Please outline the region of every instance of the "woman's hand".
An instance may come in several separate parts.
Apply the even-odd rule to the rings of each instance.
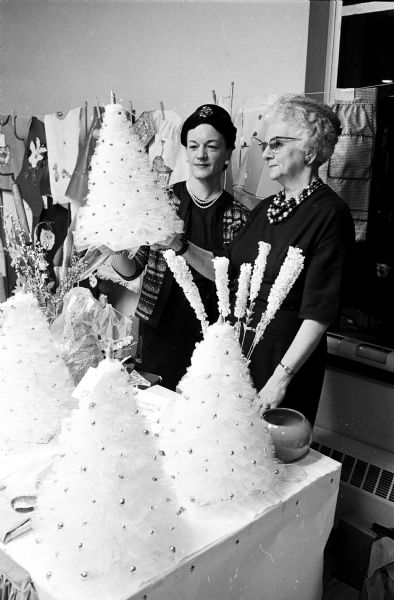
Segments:
[[[261,419],[265,411],[269,409],[278,407],[281,403],[286,393],[287,387],[292,377],[292,376],[288,374],[278,365],[273,374],[268,380],[264,386],[256,396],[256,401],[259,407],[259,415]]]
[[[184,235],[183,233],[179,233],[175,235],[169,236],[164,240],[161,243],[155,244],[151,246],[153,250],[160,250],[171,249],[177,252],[181,248]]]

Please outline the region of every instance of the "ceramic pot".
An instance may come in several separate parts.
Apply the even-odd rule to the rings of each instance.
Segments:
[[[292,409],[281,407],[267,410],[263,416],[263,420],[271,434],[275,449],[275,454],[278,459],[286,463],[292,462],[304,456],[309,450],[312,439],[312,426],[306,417],[301,413]]]

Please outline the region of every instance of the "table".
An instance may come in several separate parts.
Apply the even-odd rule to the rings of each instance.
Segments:
[[[333,524],[340,474],[340,464],[312,450],[296,464],[306,473],[303,481],[288,481],[282,485],[281,498],[249,522],[235,528],[226,535],[210,544],[201,546],[194,554],[186,557],[170,571],[164,574],[160,573],[151,581],[121,596],[104,596],[98,600],[301,600],[321,600],[322,589],[323,551]],[[34,541],[34,536],[31,532],[0,547],[0,565],[4,563],[4,555],[8,556],[29,572],[37,589],[39,600],[70,600],[71,596],[67,591],[53,590],[47,580],[36,572],[34,556],[40,549]],[[85,600],[74,596],[72,600]]]

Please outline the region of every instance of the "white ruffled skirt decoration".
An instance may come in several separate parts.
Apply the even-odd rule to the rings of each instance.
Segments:
[[[35,297],[30,293],[19,291],[1,305],[2,323],[0,330],[0,441],[47,443],[60,429],[61,419],[69,412],[64,404],[70,399],[73,387],[65,364],[56,351],[56,347],[49,329],[49,325]]]

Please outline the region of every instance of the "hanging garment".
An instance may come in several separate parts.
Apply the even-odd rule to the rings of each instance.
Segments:
[[[262,199],[278,192],[280,188],[279,184],[271,180],[267,166],[262,157],[261,149],[257,145],[252,138],[257,137],[260,141],[265,141],[265,134],[264,113],[267,106],[275,100],[276,96],[263,96],[241,101],[239,107],[235,109],[234,123],[237,128],[236,142],[231,161],[231,171],[232,177],[226,176],[226,188],[232,193],[237,200],[252,210]]]
[[[54,205],[58,203],[64,205],[69,203],[69,199],[66,195],[66,191],[77,162],[79,146],[79,140],[81,133],[81,116],[82,110],[80,106],[65,113],[57,113],[49,114],[44,116],[44,121],[47,139],[49,175],[50,179],[51,193]]]
[[[168,177],[167,184],[174,185],[176,182],[187,180],[189,171],[184,150],[180,138],[180,134],[182,126],[182,120],[180,116],[173,111],[164,111],[164,120],[162,111],[158,110],[153,112],[152,116],[156,131],[155,135],[149,146],[149,162],[153,167],[155,159],[161,158],[162,162],[159,167]]]
[[[31,209],[34,216],[38,218],[43,208],[43,202],[42,195],[50,192],[46,139],[44,123],[36,117],[32,117],[27,137],[23,162],[20,174],[16,177],[16,182],[19,186],[22,197]]]
[[[24,140],[18,137],[16,133],[16,116],[6,115],[8,116],[0,116],[0,189],[10,191],[12,183],[19,174],[21,170],[25,151],[25,144]]]
[[[93,107],[93,118],[86,139],[79,149],[76,165],[65,193],[69,199],[79,205],[84,206],[86,203],[86,199],[88,191],[88,179],[91,159],[94,153],[99,130],[101,126],[101,119],[98,113],[97,107]],[[100,115],[104,113],[104,108],[100,106]]]
[[[355,223],[356,241],[364,241],[366,237],[372,173],[372,162],[376,131],[376,110],[377,88],[360,88],[356,89],[336,90],[336,96],[335,101],[331,106],[341,121],[342,132],[332,156],[328,162],[320,168],[319,176],[347,202],[351,211]]]

